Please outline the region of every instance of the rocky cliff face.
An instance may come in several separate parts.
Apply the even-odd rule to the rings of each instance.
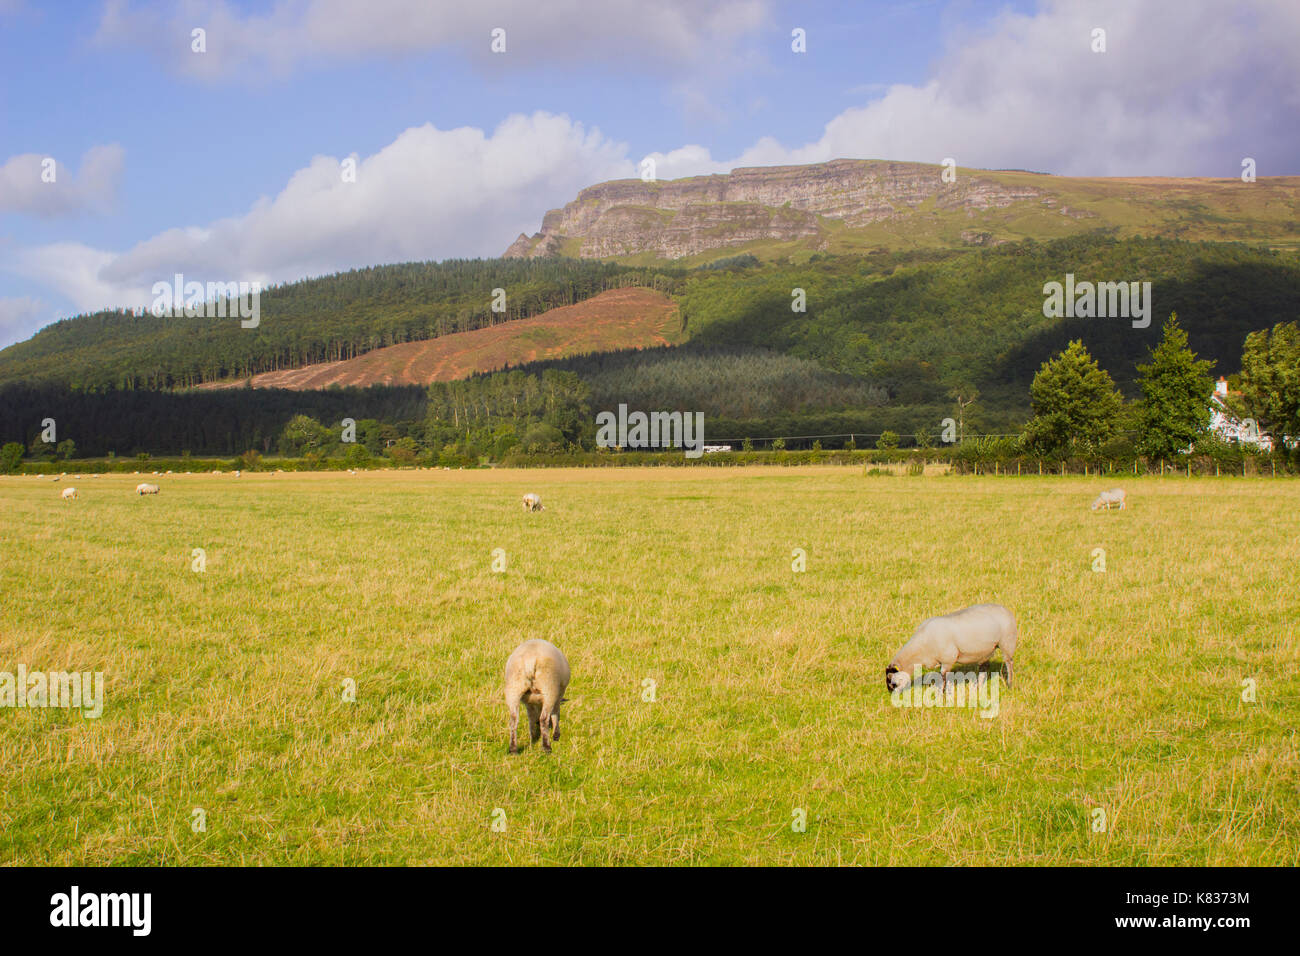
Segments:
[[[818,165],[737,169],[728,174],[649,183],[636,180],[613,181],[584,189],[572,203],[545,214],[540,232],[531,237],[521,234],[505,253],[506,257],[556,256],[563,246],[585,259],[625,256],[648,252],[660,258],[672,259],[759,240],[803,240],[822,248],[829,221],[840,221],[852,228],[910,215],[930,199],[936,211],[966,210],[972,214],[1044,197],[1046,193],[1030,186],[1009,185],[963,171],[955,183],[943,183],[940,166],[882,161],[838,160]]]

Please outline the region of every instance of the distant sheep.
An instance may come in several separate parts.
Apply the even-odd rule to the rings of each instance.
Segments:
[[[886,686],[891,691],[905,687],[910,683],[916,667],[940,668],[945,683],[949,672],[955,664],[979,663],[981,675],[995,650],[1001,649],[1006,668],[1007,685],[1011,684],[1013,658],[1017,641],[1017,626],[1012,612],[1003,606],[995,604],[980,604],[943,616],[928,618],[917,628],[912,637],[895,655],[886,669]]]
[[[1107,511],[1112,504],[1117,504],[1122,511],[1125,507],[1126,501],[1126,492],[1121,488],[1115,488],[1101,492],[1093,502],[1090,509],[1094,511],[1104,507]]]
[[[522,502],[524,511],[537,512],[545,510],[541,502],[540,496],[534,493],[528,493],[523,496]]]
[[[141,483],[136,486],[135,491],[138,495],[155,494],[159,493],[159,486],[155,484]]]
[[[560,740],[559,712],[570,678],[570,668],[564,654],[547,640],[533,639],[520,644],[509,657],[505,669],[505,697],[510,715],[510,754],[518,753],[517,734],[520,702],[524,703],[528,709],[530,738],[535,743],[540,737],[545,753],[551,750],[550,739]]]
[[[61,493],[61,497],[64,501],[77,499],[78,495],[76,487],[65,487]]]

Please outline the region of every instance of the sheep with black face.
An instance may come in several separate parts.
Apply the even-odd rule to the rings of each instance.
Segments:
[[[944,682],[953,665],[977,663],[982,673],[996,650],[1001,650],[1006,669],[1007,685],[1011,684],[1013,658],[1017,641],[1017,626],[1013,613],[1001,604],[979,604],[942,616],[929,618],[920,624],[909,641],[895,654],[885,671],[886,687],[891,692],[909,685],[917,668],[940,668]]]

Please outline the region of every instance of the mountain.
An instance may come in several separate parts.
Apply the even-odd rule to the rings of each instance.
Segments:
[[[731,173],[664,181],[616,180],[583,189],[574,201],[545,215],[539,233],[519,236],[503,255],[507,258],[555,258],[615,259],[644,264],[677,260],[688,266],[746,251],[765,259],[887,250],[991,245],[1030,238],[1043,240],[1105,230],[1118,235],[1262,243],[1276,247],[1300,248],[1300,177],[1261,178],[1249,184],[1236,179],[1072,178],[1023,171],[955,169],[955,182],[944,182],[944,166],[901,162],[843,159],[814,165],[733,169]]]

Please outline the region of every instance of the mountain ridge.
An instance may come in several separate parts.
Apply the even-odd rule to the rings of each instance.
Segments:
[[[561,256],[651,262],[706,259],[719,254],[753,251],[768,259],[795,253],[846,253],[930,246],[988,245],[1028,238],[1048,239],[1108,228],[1123,236],[1153,236],[1222,241],[1256,241],[1300,248],[1300,177],[1265,177],[1255,181],[1150,177],[1081,178],[1013,170],[982,170],[898,161],[839,159],[820,164],[738,168],[730,172],[672,180],[615,180],[586,187],[569,204],[546,212],[538,233],[519,236],[504,252],[503,258],[549,258]]]

